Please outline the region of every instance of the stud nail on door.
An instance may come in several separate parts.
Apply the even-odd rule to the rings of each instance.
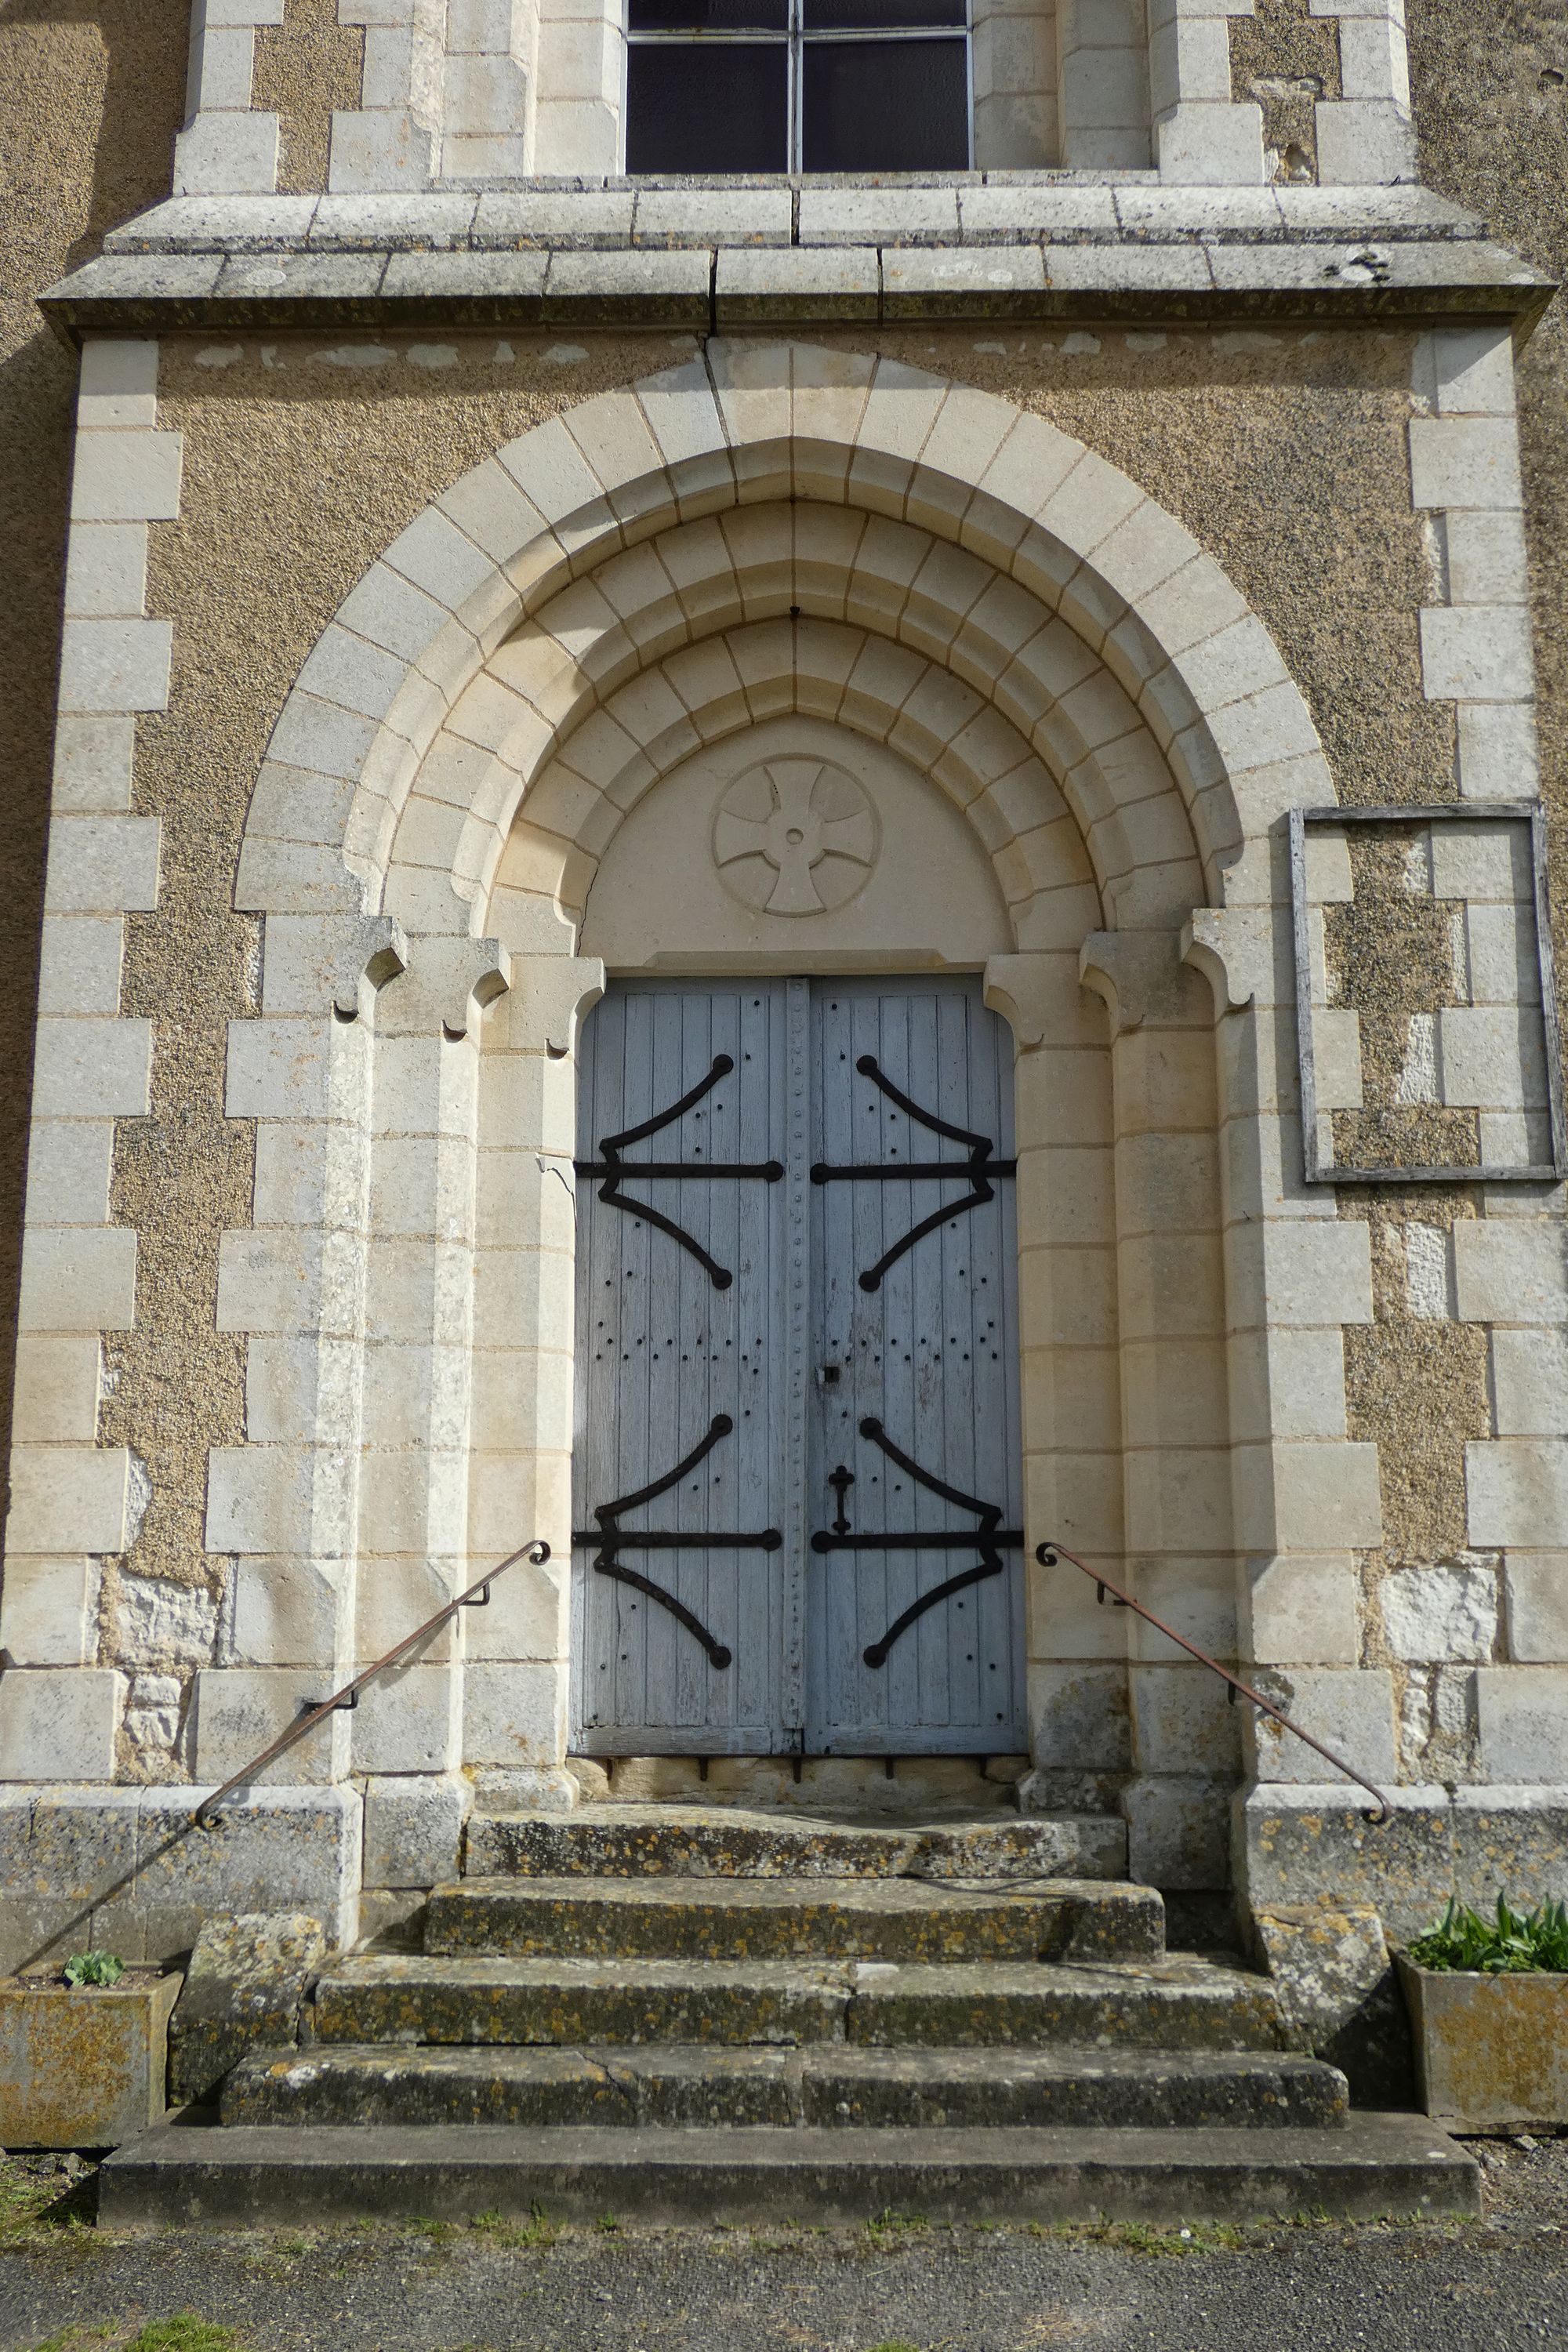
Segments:
[[[613,988],[587,1025],[579,1132],[574,1737],[588,1753],[941,1752],[1016,1749],[1022,1742],[1021,1543],[1009,1037],[970,980],[628,983]]]

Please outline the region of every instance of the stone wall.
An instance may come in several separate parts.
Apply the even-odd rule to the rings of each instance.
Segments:
[[[68,478],[77,373],[74,355],[45,326],[33,296],[97,248],[105,231],[168,194],[173,142],[184,106],[187,30],[182,7],[150,8],[141,0],[104,0],[90,12],[8,15],[0,25],[0,137],[5,152],[5,195],[0,206],[0,530],[7,552],[7,592],[0,600],[0,771],[5,777],[6,818],[0,860],[0,1064],[8,1075],[0,1105],[0,1426],[10,1426],[21,1223],[45,845],[53,740]]]

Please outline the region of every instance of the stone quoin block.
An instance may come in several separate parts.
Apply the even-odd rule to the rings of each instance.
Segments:
[[[472,1786],[458,1773],[430,1774],[412,1773],[404,1777],[373,1777],[365,1783],[364,1874],[368,1887],[426,1888],[452,1880],[458,1874],[462,1831],[472,1799]]]
[[[51,1670],[14,1668],[0,1678],[0,1780],[44,1782],[109,1778],[114,1769],[114,1743],[128,1689],[125,1677],[110,1668],[78,1668]]]

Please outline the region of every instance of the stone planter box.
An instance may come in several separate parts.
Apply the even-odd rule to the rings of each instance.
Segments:
[[[1568,2124],[1568,1973],[1535,1972],[1500,1975],[1427,1970],[1399,1952],[1395,1959],[1411,2021],[1418,2092],[1426,2113],[1446,2129],[1477,2133]]]
[[[178,1972],[161,1977],[148,1972],[129,1974],[112,1988],[69,1988],[52,1977],[0,1979],[0,2147],[58,2148],[112,2147],[163,2120],[169,2019],[183,1981]]]

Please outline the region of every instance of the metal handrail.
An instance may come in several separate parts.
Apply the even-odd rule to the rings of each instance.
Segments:
[[[327,1700],[307,1708],[279,1738],[203,1800],[190,1816],[190,1825],[204,1829],[216,1826],[216,1809],[224,1798],[267,1768],[333,1712],[357,1707],[360,1692],[466,1607],[488,1605],[491,1582],[525,1557],[535,1566],[542,1566],[551,1558],[551,1546],[537,1538],[515,1550],[463,1593],[458,1595]]]
[[[1387,1822],[1394,1810],[1389,1797],[1335,1752],[1292,1720],[1277,1706],[1127,1593],[1099,1570],[1090,1567],[1058,1541],[1047,1541],[1037,1547],[1036,1559],[1042,1566],[1052,1567],[1064,1559],[1095,1581],[1102,1606],[1108,1591],[1118,1606],[1129,1608],[1226,1683],[1230,1705],[1238,1694],[1302,1741],[1376,1800],[1379,1811],[1366,1818],[1376,1822]]]

